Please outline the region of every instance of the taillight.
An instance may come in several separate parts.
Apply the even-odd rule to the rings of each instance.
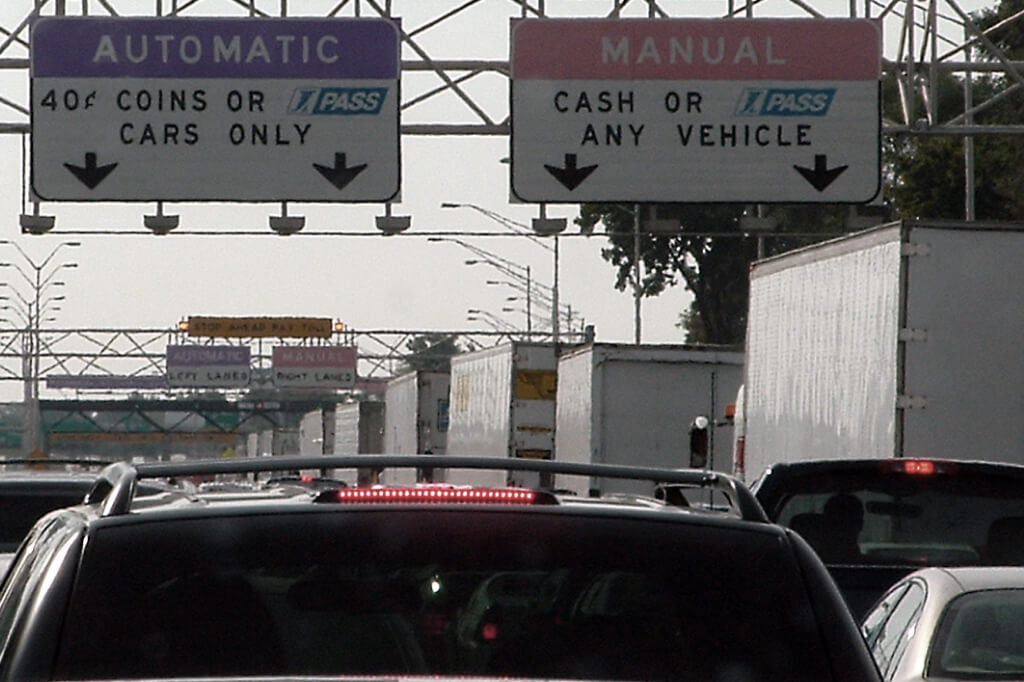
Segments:
[[[420,488],[383,487],[381,488],[354,488],[328,491],[317,498],[319,502],[331,501],[343,503],[458,503],[481,504],[514,504],[529,505],[543,502],[535,491],[523,489],[485,489],[428,487]]]
[[[894,458],[880,461],[882,469],[887,472],[902,473],[913,475],[950,474],[956,472],[957,466],[955,462],[929,460],[907,459]]]
[[[500,630],[498,624],[489,622],[483,624],[481,627],[481,639],[492,642],[498,639]]]
[[[904,462],[904,471],[909,474],[921,474],[926,475],[933,474],[935,470],[934,463],[929,461],[919,461],[913,460]]]

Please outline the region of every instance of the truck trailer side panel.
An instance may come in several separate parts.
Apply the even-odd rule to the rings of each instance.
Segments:
[[[384,421],[385,425],[384,452],[390,454],[444,454],[447,448],[446,415],[450,379],[448,373],[417,370],[389,380],[385,393],[385,404]],[[416,472],[411,469],[403,468],[384,472],[380,481],[389,484],[411,484],[416,482]]]
[[[740,351],[675,345],[594,344],[564,354],[560,359],[556,443],[559,460],[648,467],[686,468],[690,466],[689,431],[695,417],[705,416],[710,420],[708,468],[727,472],[731,467],[732,428],[721,422],[725,404],[732,401],[742,381],[743,355]],[[590,488],[608,491],[652,494],[650,486],[625,481],[580,481],[568,476],[557,476],[555,485],[588,494]]]
[[[751,271],[744,393],[745,455],[735,471],[751,483],[772,463],[817,458],[881,458],[911,456],[1024,461],[1021,411],[1024,406],[1024,356],[1019,349],[1024,313],[1018,267],[1024,256],[1024,231],[1018,226],[908,221],[880,227],[757,262]]]
[[[920,255],[908,256],[906,285],[907,335],[902,393],[906,396],[900,454],[911,458],[940,456],[1024,463],[1024,290],[1020,270],[1024,257],[1024,230],[1000,230],[933,229],[911,228],[908,241]]]
[[[365,400],[356,402],[337,404],[334,413],[334,453],[339,455],[380,454],[384,452],[384,401]],[[358,473],[355,468],[331,470],[330,476],[344,481],[352,487],[358,484]]]
[[[557,378],[557,362],[554,345],[543,343],[512,342],[504,345],[454,356],[451,365],[451,382],[450,425],[448,435],[448,452],[452,454],[488,457],[519,457],[549,459],[554,458],[555,404]],[[466,470],[454,473],[455,482],[483,485],[505,485],[505,474]],[[514,473],[508,476],[509,482],[520,485],[538,485],[528,474]]]
[[[900,321],[900,230],[893,229],[756,264],[750,275],[750,298],[746,347],[745,412],[746,435],[745,476],[751,482],[771,463],[811,458],[891,457],[895,440],[895,396],[897,377],[897,343]]]
[[[556,403],[555,449],[558,454],[558,460],[564,462],[589,463],[594,461],[595,439],[595,409],[599,404],[601,375],[594,372],[593,351],[589,348],[566,352],[558,359],[558,379],[559,387]],[[556,476],[556,485],[560,487],[572,487],[570,477]],[[578,492],[586,492],[574,488]]]

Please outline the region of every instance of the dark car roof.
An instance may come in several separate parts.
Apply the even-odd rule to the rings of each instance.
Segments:
[[[795,480],[807,480],[810,487],[824,487],[821,483],[831,477],[900,473],[925,476],[933,475],[946,476],[966,475],[977,476],[997,476],[1003,479],[1019,479],[1024,483],[1024,465],[980,460],[923,458],[847,459],[824,459],[817,459],[776,463],[767,468],[760,478],[749,487],[771,517],[770,502],[784,486],[786,492],[800,489],[800,484]]]
[[[1024,465],[1014,463],[975,459],[929,458],[925,457],[909,458],[863,458],[859,459],[821,458],[773,463],[768,469],[774,471],[788,471],[811,474],[824,471],[855,471],[867,469],[882,469],[912,462],[932,462],[937,468],[948,467],[962,467],[978,471],[997,471],[1024,477]]]
[[[291,470],[309,467],[309,458],[280,456],[245,461],[201,460],[169,463],[113,464],[100,473],[85,500],[88,504],[101,503],[98,507],[88,507],[83,510],[87,517],[123,517],[127,512],[188,514],[202,514],[212,508],[226,510],[218,513],[250,512],[265,506],[278,508],[309,506],[312,500],[321,504],[334,502],[334,495],[349,496],[349,500],[379,494],[377,499],[359,499],[362,504],[408,502],[461,504],[471,500],[458,497],[468,488],[456,485],[422,485],[422,499],[387,498],[388,487],[373,489],[349,489],[342,481],[332,486],[329,480],[318,480],[316,485],[306,485],[284,477],[259,486],[232,485],[225,487],[214,485],[170,491],[166,497],[148,500],[140,506],[135,499],[136,486],[155,478],[162,480],[187,480],[190,476]],[[748,489],[733,478],[712,472],[653,469],[638,467],[545,462],[527,462],[518,468],[628,478],[645,478],[663,484],[717,492],[732,505],[722,510],[675,505],[654,497],[612,494],[598,499],[546,491],[524,491],[534,496],[533,505],[557,506],[601,514],[669,514],[692,519],[733,518],[766,525],[768,519]],[[323,467],[370,466],[406,466],[459,468],[517,467],[516,461],[478,457],[411,455],[320,456],[316,464]],[[182,499],[203,501],[203,505],[181,504]]]

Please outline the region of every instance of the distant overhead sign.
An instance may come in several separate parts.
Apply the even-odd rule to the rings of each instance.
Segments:
[[[187,332],[190,337],[256,338],[261,337],[286,338],[330,338],[333,333],[333,324],[330,318],[300,317],[225,317],[189,316],[187,326]]]
[[[356,383],[357,352],[353,346],[287,346],[273,348],[273,383],[278,388],[317,388],[326,389],[353,388]]]
[[[511,184],[514,195],[524,201],[561,202],[868,202],[880,188],[880,105],[881,37],[879,25],[869,19],[530,19],[513,21],[511,33]]]
[[[168,345],[166,353],[167,384],[172,387],[241,388],[249,385],[251,380],[251,354],[248,346],[199,345]]]
[[[31,158],[33,191],[41,198],[55,200],[387,201],[398,195],[400,182],[399,121],[399,31],[395,21],[383,19],[320,19],[39,17],[34,21],[31,45]]]

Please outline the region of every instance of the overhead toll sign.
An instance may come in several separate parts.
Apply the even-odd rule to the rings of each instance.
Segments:
[[[57,200],[170,201],[174,200],[378,202],[396,198],[400,188],[399,113],[399,28],[393,20],[365,18],[327,19],[38,17],[33,24],[31,59],[31,162],[33,191],[43,199]]]
[[[249,347],[240,346],[206,345],[168,345],[166,353],[167,384],[172,387],[207,388],[240,388],[248,386],[251,380],[251,353]]]
[[[216,337],[253,338],[262,337],[285,338],[330,338],[333,333],[333,325],[330,318],[301,317],[223,317],[189,316],[187,330],[189,337]]]
[[[516,19],[511,26],[511,189],[523,201],[567,203],[620,201],[637,202],[863,203],[872,200],[880,188],[881,158],[881,35],[879,26],[870,19]]]
[[[357,352],[353,346],[288,346],[273,348],[273,384],[279,388],[320,388],[324,389],[353,388],[356,383]]]

